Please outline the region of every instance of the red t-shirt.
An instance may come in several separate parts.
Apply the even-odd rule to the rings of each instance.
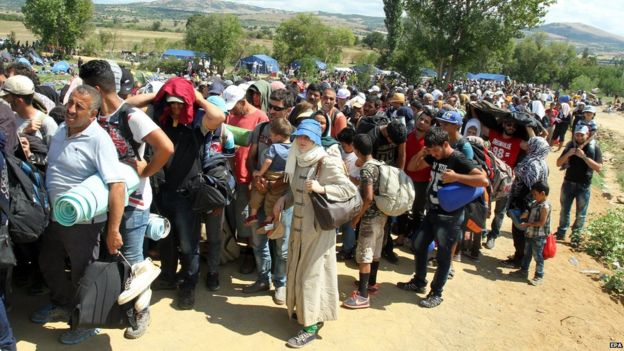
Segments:
[[[489,135],[490,145],[491,143],[490,149],[494,155],[503,161],[513,169],[516,165],[521,149],[520,144],[521,146],[522,140],[519,138],[514,137],[507,139],[504,138],[502,133],[494,130],[490,130]]]
[[[424,138],[417,139],[415,131],[414,131],[408,135],[406,142],[406,167],[410,160],[419,152],[425,147]],[[431,167],[428,166],[418,171],[412,172],[405,170],[406,174],[415,182],[427,182],[430,180],[431,172]]]
[[[227,124],[235,126],[253,131],[257,124],[264,122],[269,120],[266,114],[261,110],[258,109],[251,113],[243,116],[229,115],[228,118]],[[251,147],[240,147],[235,151],[234,162],[234,169],[236,180],[238,184],[248,184],[251,180],[251,173],[248,172],[246,165],[247,158]]]

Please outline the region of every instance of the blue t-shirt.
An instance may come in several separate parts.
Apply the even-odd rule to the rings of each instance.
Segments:
[[[265,152],[264,156],[261,161],[261,165],[267,159],[271,159],[272,161],[268,171],[278,172],[282,172],[285,170],[286,162],[291,144],[289,143],[275,143],[270,146]]]

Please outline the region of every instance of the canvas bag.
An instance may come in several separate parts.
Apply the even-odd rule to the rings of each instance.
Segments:
[[[372,160],[371,162],[379,168],[379,182],[378,193],[374,196],[376,207],[388,216],[399,216],[411,209],[415,198],[415,192],[412,180],[403,170],[386,164],[380,161]]]

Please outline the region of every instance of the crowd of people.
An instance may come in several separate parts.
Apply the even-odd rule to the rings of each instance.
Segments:
[[[446,281],[454,277],[453,262],[465,258],[479,262],[482,247],[493,251],[506,215],[512,220],[513,254],[500,264],[517,269],[509,276],[527,280],[532,258],[536,261],[535,273],[527,283],[538,286],[545,277],[543,246],[554,222],[548,182],[550,171],[545,160],[551,151],[563,148],[556,165],[566,172],[560,197],[561,212],[555,232],[558,240],[566,240],[572,203],[577,203],[570,241],[575,246],[581,243],[594,173],[601,171],[601,153],[597,138],[596,108],[543,87],[488,81],[456,81],[443,87],[427,82],[415,85],[381,80],[363,91],[331,78],[313,84],[294,80],[223,80],[219,77],[196,82],[179,76],[138,89],[130,71],[110,61],[92,60],[82,64],[78,75],[59,92],[40,85],[31,67],[17,63],[0,66],[0,120],[2,201],[11,201],[4,157],[17,157],[45,172],[45,186],[51,201],[96,173],[108,187],[108,212],[87,222],[67,227],[59,224],[54,215],[36,243],[14,245],[17,267],[2,266],[0,317],[0,349],[16,349],[6,310],[11,285],[26,289],[16,291],[37,295],[49,294],[50,302],[29,315],[34,324],[69,320],[78,284],[90,263],[121,255],[133,265],[144,262],[148,251],[159,258],[161,274],[151,285],[152,290],[176,291],[175,306],[182,310],[194,308],[196,287],[202,281],[211,292],[220,289],[219,275],[225,225],[230,227],[241,247],[240,274],[256,274],[255,282],[241,289],[245,295],[271,291],[274,304],[287,306],[288,315],[303,326],[286,344],[300,349],[317,338],[324,323],[338,318],[339,305],[352,310],[371,306],[371,296],[379,292],[378,272],[381,258],[397,264],[396,245],[408,246],[414,254],[414,276],[396,287],[426,295],[417,303],[426,309],[441,305]],[[388,179],[381,165],[396,167],[410,177],[415,197],[410,211],[398,216],[388,216],[377,204],[380,186]],[[225,167],[226,193],[210,210],[198,211],[189,188],[198,176],[213,175],[216,163]],[[333,202],[344,202],[359,196],[362,205],[351,220],[334,229],[321,229],[312,199],[316,195]],[[359,275],[353,292],[340,303],[336,262],[353,259],[358,265]],[[157,212],[171,221],[171,234],[155,243],[145,238],[150,212]],[[124,331],[125,338],[136,339],[145,334],[151,321],[149,303],[134,310],[134,323]],[[73,325],[59,337],[62,344],[80,344],[101,330]],[[133,167],[140,178],[140,186],[125,199],[125,183],[118,170],[122,162]],[[476,216],[476,207],[490,213],[491,225],[476,229],[468,223]],[[207,245],[205,270],[200,277],[200,244],[204,224]],[[506,187],[493,188],[504,166],[513,171]],[[502,113],[493,119],[481,113],[484,105]],[[2,211],[1,228],[7,232],[9,215]],[[436,266],[429,289],[426,268]],[[570,128],[572,139],[564,142]]]

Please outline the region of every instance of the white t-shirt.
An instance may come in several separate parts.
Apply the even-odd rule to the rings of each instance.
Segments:
[[[138,151],[140,157],[143,158],[145,151],[145,144],[142,139],[160,127],[147,115],[141,110],[133,107],[128,114],[128,124],[133,136],[133,139],[140,144]],[[146,210],[150,208],[153,196],[149,180],[147,177],[141,177],[139,185],[137,189],[129,198],[129,205],[141,210]],[[98,122],[109,121],[111,118],[119,113],[119,109],[107,116],[98,116]],[[118,148],[118,143],[115,137],[111,135],[114,143]],[[123,136],[118,137],[123,138]],[[125,143],[125,138],[123,142]]]
[[[343,153],[343,160],[347,168],[348,173],[350,177],[357,179],[361,178],[360,177],[360,167],[356,167],[356,162],[358,159],[355,153],[351,152],[352,153]]]
[[[41,138],[49,147],[52,136],[54,136],[58,128],[56,121],[48,115],[40,111],[37,111],[37,115],[33,119],[41,119],[41,128],[34,135]],[[20,116],[16,114],[17,133],[23,133],[24,129],[30,124],[30,119],[24,119]]]

